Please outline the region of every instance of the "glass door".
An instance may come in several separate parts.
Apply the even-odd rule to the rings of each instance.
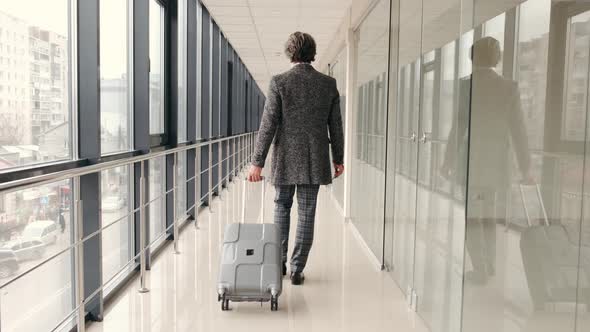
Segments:
[[[420,72],[420,59],[410,63],[400,68],[398,105],[397,128],[394,183],[395,196],[393,240],[392,266],[387,266],[393,274],[394,278],[403,289],[408,288],[407,296],[411,296],[410,292],[413,287],[413,274],[415,238],[416,204],[417,158],[417,133],[419,106]]]
[[[399,71],[397,85],[395,144],[393,175],[388,170],[388,180],[394,175],[393,193],[395,199],[389,200],[390,186],[388,181],[388,210],[386,216],[393,215],[393,234],[385,238],[385,247],[392,252],[385,252],[385,263],[406,295],[412,308],[417,311],[433,331],[459,331],[461,322],[464,238],[465,224],[465,185],[467,169],[467,144],[469,117],[469,94],[470,84],[468,78],[470,71],[463,62],[467,62],[469,48],[464,46],[472,41],[473,33],[468,33],[462,38],[456,39],[459,34],[460,10],[452,11],[447,18],[457,22],[456,29],[440,29],[439,21],[422,21],[414,19],[430,6],[421,2],[401,0],[400,13],[413,13],[412,20],[406,15],[400,15],[399,40]]]
[[[388,228],[390,233],[385,236],[385,247],[389,250],[384,254],[386,267],[392,274],[394,279],[406,294],[412,304],[414,277],[414,261],[416,218],[416,206],[418,158],[418,124],[420,107],[421,67],[421,40],[422,28],[421,15],[414,15],[413,17],[399,16],[399,51],[397,55],[399,66],[397,85],[397,105],[395,132],[395,153],[389,155],[395,159],[388,161],[395,166],[388,168],[387,176],[388,182],[387,193],[388,201],[396,204],[388,204],[386,208],[386,216],[393,216],[393,227]],[[422,13],[422,1],[408,0],[399,0],[399,13]]]
[[[432,189],[432,172],[437,170],[436,165],[432,163],[433,135],[433,117],[439,114],[435,110],[435,99],[438,99],[440,67],[440,50],[438,49],[424,54],[423,59],[422,73],[421,106],[419,114],[419,128],[417,178],[415,257],[414,274],[414,286],[418,301],[416,308],[431,327],[435,326],[436,331],[440,328],[440,324],[435,307],[445,289],[446,280],[445,275],[444,248],[444,222],[440,217],[438,209],[442,205],[438,197]],[[434,320],[438,324],[433,324]]]
[[[383,262],[384,214],[385,173],[384,168],[385,152],[384,135],[386,127],[386,94],[388,90],[387,74],[389,61],[389,1],[381,0],[376,5],[363,21],[355,33],[356,41],[356,60],[355,91],[357,91],[355,115],[352,161],[350,169],[352,176],[350,196],[351,207],[350,208],[351,222],[363,238],[379,263]]]
[[[417,176],[416,221],[414,284],[417,304],[415,309],[434,331],[460,331],[460,323],[465,221],[465,212],[464,185],[467,174],[467,144],[469,107],[463,107],[469,103],[469,81],[459,75],[459,62],[467,55],[461,52],[461,40],[453,40],[423,55],[422,86],[420,100]]]

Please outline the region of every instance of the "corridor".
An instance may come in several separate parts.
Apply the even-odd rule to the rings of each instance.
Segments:
[[[449,332],[590,332],[590,1],[570,0],[0,0],[0,332],[252,331]],[[226,226],[239,221],[246,206],[245,223],[273,222],[274,187],[243,181],[249,167],[253,176],[271,173],[278,184],[333,184],[320,188],[314,243],[303,286],[293,286],[286,277],[277,312],[271,312],[269,303],[230,303],[230,311],[222,311],[216,296],[221,244]],[[293,207],[291,237],[294,241],[298,206]],[[242,254],[258,257],[250,245]]]
[[[198,231],[191,222],[184,227],[179,240],[179,255],[174,254],[172,245],[166,246],[155,259],[148,280],[149,293],[138,293],[138,278],[133,279],[106,307],[104,321],[91,323],[87,328],[90,332],[107,331],[277,331],[372,331],[427,331],[417,316],[410,311],[402,293],[387,273],[382,273],[368,252],[361,244],[350,225],[344,222],[326,187],[320,191],[315,245],[306,272],[306,280],[304,286],[291,286],[289,279],[284,279],[284,290],[280,299],[278,312],[271,312],[268,303],[261,305],[254,303],[230,303],[230,312],[222,312],[216,298],[216,285],[220,246],[224,227],[230,222],[239,220],[240,207],[243,180],[238,180],[223,191],[221,199],[213,200],[212,212],[205,208],[199,213]],[[260,184],[249,185],[247,193],[247,222],[259,222]],[[265,214],[271,222],[274,190],[267,186]],[[296,218],[296,202],[292,209]]]

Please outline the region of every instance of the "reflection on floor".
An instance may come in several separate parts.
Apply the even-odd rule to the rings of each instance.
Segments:
[[[216,296],[216,287],[219,247],[225,224],[239,220],[241,183],[230,185],[229,191],[224,191],[222,197],[213,202],[212,213],[204,209],[200,214],[198,231],[191,223],[185,228],[180,237],[180,254],[174,255],[171,245],[156,259],[149,277],[149,294],[138,294],[138,280],[134,281],[107,307],[104,322],[89,324],[88,331],[323,331],[426,331],[420,320],[408,310],[404,297],[390,277],[375,267],[351,230],[349,224],[344,224],[327,189],[321,190],[316,229],[316,240],[306,273],[306,283],[302,286],[293,286],[285,279],[284,290],[279,303],[279,312],[271,312],[268,304],[263,305],[252,303],[232,303],[230,312],[222,312]],[[246,222],[256,222],[259,218],[260,186],[249,186]],[[272,188],[267,189],[265,214],[269,221],[272,215]]]

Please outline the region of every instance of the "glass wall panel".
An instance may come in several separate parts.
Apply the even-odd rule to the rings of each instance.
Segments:
[[[422,54],[420,80],[419,113],[412,115],[418,118],[418,144],[416,211],[414,278],[413,285],[415,292],[414,304],[417,311],[432,331],[459,331],[461,325],[463,248],[465,217],[465,202],[462,195],[454,196],[452,188],[457,185],[461,186],[465,182],[467,161],[464,152],[467,146],[467,121],[469,114],[469,86],[458,75],[458,64],[462,59],[457,38],[460,34],[461,0],[444,1],[445,11],[439,11],[440,1],[423,0]],[[446,175],[440,170],[442,166],[447,169]]]
[[[340,96],[340,105],[341,115],[343,122],[343,128],[345,125],[346,103],[346,81],[347,59],[346,49],[343,49],[338,55],[334,63],[330,67],[330,75],[336,79],[338,89]],[[342,209],[344,205],[344,177],[340,177],[333,180],[332,187],[332,193]]]
[[[220,191],[220,187],[218,187],[219,181],[219,173],[221,169],[220,165],[219,152],[221,148],[221,143],[213,144],[210,147],[212,151],[211,159],[211,170],[210,168],[211,176],[211,187],[213,188],[213,192],[218,194]]]
[[[586,5],[584,10],[570,18],[568,37],[568,66],[566,70],[565,81],[568,88],[566,94],[568,103],[565,111],[573,117],[585,112],[588,118],[588,91],[587,87],[590,83],[590,78],[587,73],[590,69],[590,6]],[[590,121],[586,120],[586,129],[585,137],[586,145],[584,171],[584,185],[582,205],[582,220],[580,232],[580,264],[578,274],[578,294],[576,332],[588,331],[590,327],[590,158],[589,146]],[[580,123],[566,120],[568,128],[576,128],[577,135],[570,135],[578,139],[582,138],[579,129]]]
[[[386,271],[392,271],[394,267],[393,260],[393,233],[395,225],[394,215],[395,201],[395,160],[396,144],[397,102],[399,97],[397,93],[399,72],[398,67],[400,0],[392,0],[390,7],[390,41],[389,64],[388,91],[386,148],[385,189],[384,235],[383,262]]]
[[[586,140],[584,188],[582,206],[582,220],[580,232],[580,264],[578,274],[578,286],[577,321],[577,329],[575,332],[589,331],[590,327],[590,185],[589,181],[590,177],[590,154],[588,150],[589,142],[588,136]],[[586,44],[585,51],[578,53],[582,55],[579,59],[582,61],[589,59],[590,55],[587,50],[590,50],[590,38],[585,37],[581,44]],[[590,122],[586,120],[586,132],[590,131]],[[586,25],[590,24],[588,16],[584,15]],[[583,106],[588,109],[588,102],[586,101]],[[587,77],[585,80],[587,85],[590,80]],[[577,23],[573,19],[573,23]],[[587,65],[589,61],[585,61]],[[587,90],[584,91],[587,95]]]
[[[129,150],[131,146],[131,123],[132,117],[131,112],[132,108],[130,94],[130,81],[132,77],[128,74],[131,67],[131,62],[128,50],[129,42],[129,6],[128,1],[114,0],[105,0],[100,2],[100,86],[101,152],[105,154]]]
[[[166,157],[158,157],[149,161],[149,232],[149,240],[150,244],[154,245],[154,243],[164,231],[166,227],[166,175]]]
[[[52,331],[67,316],[74,310],[74,296],[75,290],[73,281],[74,279],[72,262],[74,258],[74,250],[68,250],[42,266],[6,287],[2,291],[2,297],[0,301],[2,308],[2,331]],[[69,326],[61,330],[67,331],[73,326]]]
[[[208,146],[204,146],[200,148],[201,157],[200,158],[201,163],[200,167],[201,171],[201,177],[200,181],[201,187],[200,189],[201,197],[204,202],[208,202],[209,184],[209,172],[211,171],[209,168],[209,150],[211,147],[209,144]]]
[[[107,293],[111,285],[115,285],[119,280],[115,278],[113,283],[108,282],[121,272],[121,277],[123,277],[134,268],[133,264],[123,271],[120,270],[134,257],[134,249],[133,216],[131,212],[133,208],[133,195],[131,190],[133,178],[131,172],[131,168],[126,166],[111,169],[101,172],[101,219],[103,231],[102,236],[102,262],[103,284],[107,285]]]
[[[496,12],[497,6],[475,3],[475,9],[481,24],[476,29],[473,58],[472,88],[466,233],[466,248],[463,331],[587,331],[589,274],[584,229],[586,223],[581,223],[584,211],[584,159],[587,116],[588,72],[588,41],[590,37],[589,4],[582,1],[529,0],[515,7]],[[578,311],[576,329],[576,302]]]
[[[230,153],[229,148],[229,141],[226,141],[222,143],[222,154],[224,159],[223,164],[223,170],[222,177],[224,181],[224,185],[227,186],[229,181],[229,153]]]
[[[71,23],[69,7],[70,0],[26,0],[22,1],[3,1],[0,5],[0,170],[72,158],[71,112],[70,91],[70,38],[69,27]]]
[[[161,134],[165,132],[165,38],[165,10],[158,0],[150,0],[149,15],[149,46],[150,68],[149,82],[150,106],[150,134]]]
[[[586,74],[590,69],[590,7],[584,12],[580,13],[570,19],[570,29],[568,35],[568,57],[570,61],[566,70],[568,86],[576,86],[576,89],[568,89],[567,96],[570,101],[574,100],[572,108],[568,102],[567,113],[574,113],[572,109],[576,109],[578,114],[585,112],[588,118],[588,89],[583,87],[590,85],[590,77]],[[580,227],[580,262],[578,274],[578,294],[576,332],[588,331],[590,327],[590,154],[588,150],[589,144],[590,121],[586,119],[585,142],[586,147],[584,169],[584,186],[582,204],[582,221]],[[569,126],[580,126],[572,121]]]
[[[394,188],[388,187],[388,197],[394,197],[395,204],[388,204],[386,215],[394,218],[393,234],[386,234],[387,238],[393,236],[392,252],[386,252],[385,257],[392,257],[388,263],[393,276],[404,292],[412,291],[413,283],[415,235],[417,163],[417,141],[420,85],[421,79],[421,57],[422,1],[406,0],[399,0],[399,39],[398,60],[399,66],[398,73],[396,107],[396,122],[394,131],[397,139],[389,144],[395,144],[395,155],[388,162],[395,165],[393,174],[388,172],[387,177],[388,183],[393,184]]]
[[[181,218],[186,214],[187,208],[187,155],[186,150],[182,152],[178,153],[177,162],[177,178],[176,203],[176,208],[177,218]]]
[[[1,290],[0,311],[2,319],[1,326],[2,331],[45,331],[54,329],[60,321],[74,309],[73,260],[73,250],[66,250],[73,242],[72,182],[67,180],[42,186],[0,195],[0,284]],[[65,251],[38,268],[39,264],[62,251]],[[8,282],[25,273],[29,274],[6,286]]]
[[[389,33],[389,1],[381,0],[367,16],[356,32],[357,43],[356,47],[357,59],[355,90],[359,91],[355,140],[354,145],[356,150],[353,154],[351,194],[351,216],[354,224],[376,257],[381,261],[383,242],[384,184],[385,126],[388,59]]]

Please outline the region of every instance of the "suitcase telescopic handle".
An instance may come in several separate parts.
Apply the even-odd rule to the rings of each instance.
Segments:
[[[538,184],[535,184],[534,186],[536,190],[536,193],[543,215],[545,227],[550,225],[547,213],[545,207],[542,195]],[[529,228],[532,225],[530,214],[525,199],[524,188],[523,190],[524,185],[520,184],[519,186],[521,198],[523,205],[525,214]]]
[[[247,178],[244,179],[244,184],[242,194],[242,204],[241,219],[241,223],[245,223],[246,202],[246,198],[247,188],[249,182]],[[262,176],[262,186],[261,201],[262,199],[261,206],[261,219],[260,223],[264,223],[265,200],[266,184],[266,178]]]

